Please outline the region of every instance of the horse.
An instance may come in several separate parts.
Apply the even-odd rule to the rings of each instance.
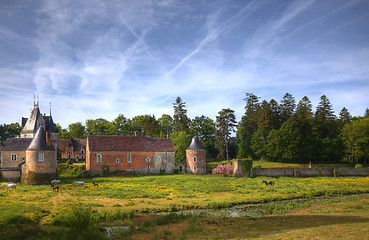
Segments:
[[[76,186],[84,186],[85,183],[82,181],[76,181],[72,183]]]
[[[61,184],[61,180],[52,180],[51,183],[51,185],[60,184]]]
[[[58,192],[59,188],[59,186],[57,186],[52,185],[50,186],[54,189],[52,190]]]
[[[8,192],[10,187],[11,188],[14,189],[12,190],[16,189],[16,184],[12,183],[14,184],[8,184],[4,183],[0,186],[3,187],[4,185],[7,189]]]
[[[273,186],[274,184],[274,182],[272,181],[263,181],[261,182],[267,184],[265,185],[269,185]]]
[[[97,183],[93,183],[93,187],[94,186],[98,187],[100,185]]]

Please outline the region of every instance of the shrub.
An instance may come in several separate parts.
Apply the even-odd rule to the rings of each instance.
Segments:
[[[228,163],[224,165],[223,164],[219,164],[217,167],[212,170],[212,174],[221,174],[225,176],[228,175],[232,175],[233,173],[233,167],[231,163]]]
[[[211,209],[216,209],[227,208],[231,206],[231,203],[227,202],[210,202],[209,204],[208,202],[208,207]]]
[[[363,168],[363,165],[361,164],[357,164],[356,163],[355,168]]]
[[[174,169],[173,172],[173,174],[178,174],[179,173],[179,169]]]
[[[256,165],[254,166],[252,167],[254,168],[262,168],[261,165]]]

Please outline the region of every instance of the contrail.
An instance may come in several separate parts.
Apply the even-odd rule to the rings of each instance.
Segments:
[[[252,6],[257,0],[253,0],[253,1],[247,4],[235,15],[228,19],[224,22],[218,27],[214,29],[200,42],[196,48],[196,49],[186,56],[173,68],[162,77],[163,78],[167,77],[173,73],[179,68],[189,59],[200,51],[202,48],[204,46],[209,42],[216,39],[218,35],[222,32],[227,25],[236,18],[240,16],[243,12]]]
[[[147,46],[144,42],[142,38],[135,33],[135,32],[127,23],[123,18],[124,17],[120,17],[121,20],[127,28],[132,34],[133,35],[137,38],[138,42],[142,45],[146,53],[152,57],[153,59],[153,56],[150,51],[149,51]]]
[[[313,24],[315,24],[323,20],[333,14],[353,4],[357,2],[358,1],[352,1],[347,4],[338,8],[335,9],[322,16],[299,27],[297,29],[286,35],[284,36],[286,37],[290,36]]]

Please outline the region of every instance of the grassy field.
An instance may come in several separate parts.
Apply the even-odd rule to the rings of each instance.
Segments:
[[[58,192],[53,192],[50,186],[35,186],[19,185],[15,191],[8,191],[4,188],[0,189],[0,237],[16,235],[13,239],[25,239],[34,235],[36,239],[48,238],[57,239],[61,236],[67,237],[90,226],[111,226],[122,225],[123,221],[129,222],[133,215],[137,216],[142,213],[147,213],[165,211],[175,211],[181,209],[215,209],[245,203],[257,203],[300,198],[311,198],[315,196],[326,196],[338,194],[346,194],[369,193],[369,177],[357,177],[335,178],[331,177],[311,178],[239,178],[210,175],[163,175],[161,176],[112,177],[103,177],[87,179],[78,179],[87,183],[84,187],[76,187],[71,184],[77,179],[63,179]],[[95,240],[100,232],[96,232],[97,227],[90,230],[79,239],[88,239],[92,233]],[[263,185],[262,180],[273,180],[276,184],[272,187]],[[93,186],[92,182],[99,183],[98,187]],[[181,222],[188,224],[190,220],[187,219]],[[362,210],[368,210],[365,204]],[[217,222],[222,220],[213,220]]]
[[[308,164],[289,163],[271,162],[266,161],[262,160],[256,160],[258,161],[253,160],[253,167],[272,168],[295,168],[308,167]],[[334,164],[312,164],[312,167],[352,167],[349,163],[345,164],[346,163],[336,163]],[[211,168],[211,169],[215,168],[218,164],[225,164],[228,162],[225,160],[223,161],[207,162],[207,168]]]

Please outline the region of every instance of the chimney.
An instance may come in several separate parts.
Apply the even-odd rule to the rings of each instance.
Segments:
[[[51,136],[50,132],[46,132],[45,135],[46,133],[46,144],[49,146],[51,146],[51,138],[50,134]]]
[[[170,134],[168,132],[167,134],[167,138],[169,139],[170,138]]]
[[[135,131],[135,136],[138,136],[138,130]]]

